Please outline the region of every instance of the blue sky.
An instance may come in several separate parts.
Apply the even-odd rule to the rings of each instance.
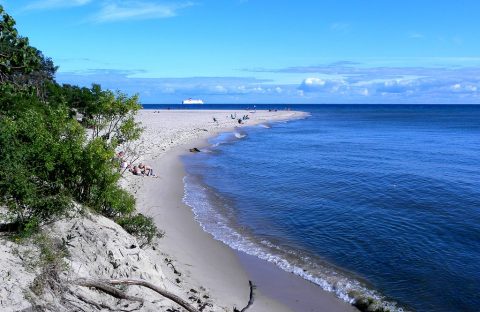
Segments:
[[[142,103],[178,103],[185,98],[200,98],[209,103],[480,103],[480,19],[480,0],[401,0],[302,0],[194,0],[190,1],[114,0],[0,0],[0,4],[16,19],[20,33],[29,37],[32,44],[54,60],[59,67],[57,81],[88,86],[95,81],[108,89],[118,89],[130,94],[139,93]]]

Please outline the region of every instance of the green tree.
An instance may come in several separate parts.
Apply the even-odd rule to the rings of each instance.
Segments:
[[[44,57],[40,51],[29,45],[28,38],[20,37],[15,27],[15,21],[0,8],[0,206],[7,206],[11,219],[11,229],[32,233],[37,226],[63,215],[77,202],[116,220],[133,215],[135,204],[134,197],[118,186],[120,175],[115,157],[115,149],[140,137],[141,129],[133,117],[140,108],[137,96],[130,97],[119,92],[114,93],[94,84],[89,88],[57,84],[54,80],[55,67],[50,59]]]
[[[31,89],[36,92],[37,96],[45,98],[45,83],[53,81],[55,72],[57,69],[50,58],[44,58],[42,52],[29,45],[29,39],[19,36],[17,29],[15,27],[15,20],[5,12],[0,4],[0,83],[4,84],[7,83],[13,84],[16,88]]]

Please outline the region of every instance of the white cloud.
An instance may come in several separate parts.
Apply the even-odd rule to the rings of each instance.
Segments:
[[[90,3],[96,12],[87,20],[100,23],[130,20],[168,18],[176,16],[179,10],[195,5],[191,2],[172,1],[168,2],[164,1],[142,0],[99,0],[95,1],[91,0],[35,0],[26,5],[23,10],[28,11],[39,10],[58,9],[85,6]]]
[[[278,84],[271,80],[259,79],[252,77],[196,77],[174,78],[138,78],[135,74],[142,71],[115,70],[107,69],[73,73],[58,73],[57,78],[60,82],[89,86],[94,81],[100,83],[104,87],[114,90],[119,89],[130,94],[140,93],[144,103],[177,103],[187,97],[199,97],[210,103],[244,103],[248,102],[263,103],[279,103],[283,102],[300,103],[363,103],[367,101],[371,103],[473,103],[480,104],[480,79],[477,68],[464,68],[453,71],[448,75],[446,71],[432,71],[431,75],[411,76],[400,78],[386,78],[361,76],[362,80],[334,77],[309,75],[297,84]]]
[[[326,82],[325,80],[318,78],[306,78],[303,83],[307,86],[313,87],[311,86],[321,87],[325,86]]]
[[[173,17],[177,15],[177,11],[181,9],[193,6],[193,2],[175,3],[162,3],[138,1],[117,1],[115,2],[107,2],[103,4],[99,13],[93,16],[93,21],[101,23],[128,20],[150,19],[167,18]]]
[[[473,69],[466,68],[462,69],[445,71],[443,75],[433,75],[437,73],[434,69],[430,78],[428,75],[420,76],[406,76],[399,78],[388,78],[368,77],[363,75],[359,76],[361,79],[345,77],[341,79],[334,77],[310,77],[303,80],[298,87],[299,96],[306,96],[319,99],[322,98],[332,99],[334,97],[345,99],[351,99],[356,97],[357,101],[363,101],[360,97],[368,97],[368,101],[383,103],[398,103],[429,102],[454,103],[458,102],[465,103],[478,103],[478,99],[480,88],[480,78],[471,73]],[[446,75],[447,71],[451,75]]]
[[[451,86],[451,88],[452,91],[458,93],[476,93],[478,90],[479,86],[469,83],[464,84],[458,83],[455,84]]]
[[[345,80],[335,79],[323,79],[315,77],[311,77],[304,79],[298,89],[308,92],[324,92],[335,93],[343,90],[346,86]]]
[[[83,6],[91,2],[93,0],[40,0],[31,3],[26,6],[24,10],[36,10],[53,9],[71,7]]]

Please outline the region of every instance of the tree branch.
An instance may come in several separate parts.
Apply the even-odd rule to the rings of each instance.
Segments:
[[[131,285],[142,286],[150,289],[171,300],[178,304],[190,312],[199,312],[197,309],[190,305],[190,303],[181,298],[176,295],[154,285],[148,282],[141,280],[125,279],[127,280],[106,280],[107,283],[114,285],[121,285],[119,284],[127,285]]]
[[[127,279],[94,280],[79,279],[74,282],[79,286],[90,287],[95,288],[104,292],[116,298],[142,302],[143,304],[143,299],[135,297],[129,296],[110,285],[129,285],[142,286],[148,288],[173,301],[190,312],[200,312],[196,308],[190,305],[190,303],[174,294],[143,280]]]
[[[79,279],[75,281],[75,284],[79,285],[84,287],[95,288],[108,294],[116,298],[121,299],[140,302],[142,303],[145,301],[141,298],[130,296],[121,291],[114,287],[107,284],[103,281],[95,280]]]

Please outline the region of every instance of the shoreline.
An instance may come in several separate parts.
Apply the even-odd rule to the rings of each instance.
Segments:
[[[159,242],[160,249],[169,256],[173,257],[190,279],[206,287],[215,302],[231,310],[234,306],[240,308],[247,304],[249,292],[248,279],[259,287],[255,292],[255,300],[251,311],[357,311],[354,307],[300,277],[282,270],[271,263],[235,250],[219,241],[215,240],[211,234],[207,233],[195,219],[192,209],[183,202],[184,190],[183,179],[185,175],[184,165],[180,158],[189,153],[187,149],[195,147],[201,148],[209,145],[208,140],[222,133],[233,131],[237,126],[230,121],[217,127],[203,128],[192,137],[186,139],[183,133],[176,137],[182,138],[175,145],[172,138],[169,147],[159,149],[159,145],[147,150],[147,155],[142,160],[154,168],[159,178],[154,179],[138,177],[128,178],[130,184],[134,180],[133,190],[137,199],[137,210],[154,218],[155,222],[166,234]],[[143,110],[138,121],[143,121],[148,134],[143,138],[147,141],[153,140],[152,121],[146,116],[158,118],[160,113],[187,116],[203,114],[209,120],[213,114],[229,114],[234,111],[159,111]],[[254,116],[258,113],[264,114],[242,126],[252,126],[260,124],[304,118],[308,115],[301,112],[288,112],[282,111],[275,113],[258,111]],[[196,125],[189,125],[198,130]],[[190,129],[184,129],[187,133]]]

